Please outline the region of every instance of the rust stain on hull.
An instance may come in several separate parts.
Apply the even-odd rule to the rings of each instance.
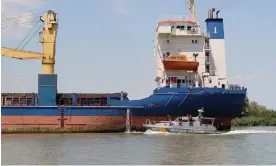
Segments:
[[[65,116],[63,127],[61,125],[60,116],[2,116],[2,124],[1,129],[2,127],[2,133],[16,132],[18,133],[23,132],[21,133],[28,132],[121,132],[125,131],[126,125],[126,117],[116,116]],[[132,130],[144,131],[143,124],[145,123],[146,119],[150,119],[152,121],[161,121],[168,120],[168,116],[151,117],[147,117],[133,116],[130,121]],[[216,120],[215,125],[223,123],[223,124],[226,129],[231,126],[231,122],[232,118],[223,118],[217,117]],[[171,118],[176,118],[175,116]]]

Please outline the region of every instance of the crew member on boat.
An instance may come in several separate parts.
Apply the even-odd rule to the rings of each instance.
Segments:
[[[179,126],[182,126],[182,117],[179,117]]]
[[[193,119],[190,113],[188,117],[189,121],[189,125],[192,126],[193,126]]]
[[[168,115],[167,114],[169,121],[169,125],[172,126],[173,124],[171,121],[171,117]]]
[[[201,126],[202,124],[202,115],[200,113],[198,116],[198,119],[200,123]]]

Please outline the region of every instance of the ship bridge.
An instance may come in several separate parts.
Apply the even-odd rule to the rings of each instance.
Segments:
[[[199,22],[192,20],[191,19],[189,16],[183,15],[176,16],[178,15],[174,16],[169,16],[162,20],[160,20],[157,22],[157,26],[156,31],[158,35],[158,37],[168,37],[187,36],[203,36],[204,34],[201,29]]]

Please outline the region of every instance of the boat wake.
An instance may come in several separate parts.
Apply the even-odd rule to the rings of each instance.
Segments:
[[[245,134],[276,134],[276,130],[260,130],[252,129],[250,130],[235,130],[224,133],[218,134],[215,135],[230,135]]]
[[[157,131],[153,131],[149,129],[145,131],[144,134],[149,135],[161,134],[164,135],[171,134],[167,132]]]
[[[123,133],[128,134],[140,134],[144,132],[132,131],[126,131]]]
[[[216,134],[205,134],[208,135],[216,135],[214,136],[221,135],[237,135],[241,134],[239,135],[246,134],[276,134],[276,130],[260,130],[252,129],[249,129],[245,130],[235,130],[227,132],[220,133]],[[153,131],[149,129],[147,130],[142,134],[151,135],[177,135],[175,134],[180,135],[178,134],[185,135],[189,135],[191,134],[179,133],[173,133],[158,131]],[[202,135],[201,133],[200,135]]]

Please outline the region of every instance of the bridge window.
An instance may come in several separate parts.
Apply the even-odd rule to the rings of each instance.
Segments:
[[[194,44],[198,43],[198,40],[192,40],[193,45]]]
[[[178,26],[175,28],[182,30],[186,29],[185,28],[185,26]]]

